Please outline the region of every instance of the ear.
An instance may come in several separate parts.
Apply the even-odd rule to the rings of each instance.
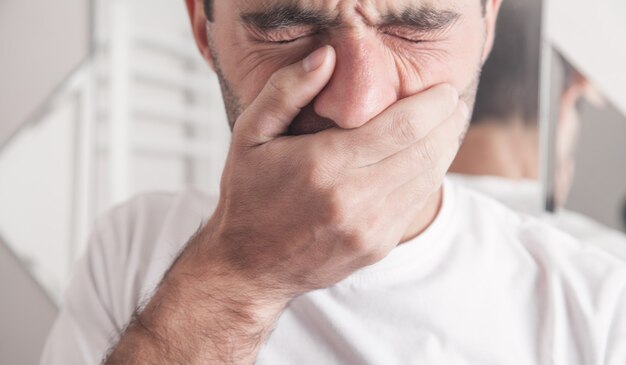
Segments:
[[[185,0],[189,16],[192,29],[197,46],[202,56],[213,70],[215,70],[213,58],[209,45],[207,31],[207,24],[208,24],[204,10],[204,2],[201,0]]]
[[[495,41],[497,20],[498,14],[503,0],[487,0],[485,3],[485,10],[484,14],[486,27],[486,40],[484,46],[482,58],[482,63],[484,64],[492,50]]]

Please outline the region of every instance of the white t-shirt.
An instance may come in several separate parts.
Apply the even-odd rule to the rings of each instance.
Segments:
[[[548,213],[543,210],[540,203],[541,195],[541,186],[539,182],[531,180],[516,180],[493,176],[480,176],[457,174],[449,174],[448,178],[457,183],[489,196],[497,200],[517,212],[534,216],[547,223],[571,235],[582,242],[594,245],[621,258],[626,261],[626,235],[617,231],[604,226],[593,220],[581,214],[561,208],[557,213],[553,214]]]
[[[534,219],[520,216],[498,202],[446,181],[442,207],[434,223],[419,237],[398,247],[380,262],[357,272],[333,287],[309,293],[293,300],[280,319],[256,360],[261,365],[404,364],[486,365],[501,364],[626,365],[626,267],[622,261],[592,246],[583,244]],[[77,271],[43,354],[42,364],[98,364],[129,320],[136,307],[147,299],[178,252],[212,211],[216,201],[196,192],[175,195],[144,195],[115,210],[98,224],[85,257]]]

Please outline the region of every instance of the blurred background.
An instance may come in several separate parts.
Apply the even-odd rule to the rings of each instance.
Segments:
[[[230,136],[217,80],[196,49],[189,27],[184,1],[160,0],[107,0],[103,1],[69,0],[40,1],[0,0],[0,291],[0,364],[35,364],[59,305],[64,288],[68,285],[74,264],[84,250],[95,219],[112,207],[143,191],[170,191],[192,188],[216,194]]]
[[[39,285],[50,307],[48,318],[52,318],[72,272],[72,267],[83,251],[95,219],[110,208],[141,192],[159,190],[171,191],[192,188],[216,195],[230,137],[217,79],[199,55],[192,39],[183,0],[72,0],[38,1],[1,0],[0,5],[0,247],[0,272],[3,283],[15,287]],[[581,104],[582,127],[576,178],[567,208],[587,215],[609,227],[626,232],[626,109],[620,89],[611,89],[605,107],[596,107],[586,103]],[[584,74],[590,66],[584,55],[591,51],[569,46],[577,37],[565,35],[551,40],[564,56]],[[6,256],[22,265],[10,271]],[[598,75],[601,93],[607,76]]]
[[[19,12],[24,18],[0,19],[0,25],[6,20],[24,24],[16,27],[27,34],[2,33],[2,52],[21,53],[19,61],[11,57],[16,72],[2,71],[2,126],[0,156],[0,234],[57,302],[67,282],[72,265],[83,250],[95,218],[113,206],[143,191],[195,188],[211,193],[217,193],[219,179],[230,137],[217,80],[198,52],[190,32],[184,1],[159,0],[97,1],[92,5],[86,1],[68,0],[26,4],[17,1],[1,2],[0,14],[9,14],[2,7],[12,7],[11,12]],[[41,40],[42,28],[26,26],[25,19],[34,17],[49,22],[50,40]],[[42,98],[32,96],[32,88],[44,89]],[[40,79],[56,73],[47,85]],[[24,95],[14,97],[16,88],[22,88]],[[16,109],[26,109],[18,118]],[[10,131],[7,121],[16,121]],[[37,47],[27,47],[30,39]]]

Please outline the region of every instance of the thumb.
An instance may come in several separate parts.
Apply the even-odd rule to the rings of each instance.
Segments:
[[[312,53],[302,61],[284,68],[273,74],[261,92],[248,108],[242,113],[235,125],[233,133],[233,140],[241,144],[252,146],[266,143],[286,133],[294,118],[300,113],[301,109],[308,105],[321,91],[329,81],[334,70],[336,57],[334,50],[331,46],[325,46]]]

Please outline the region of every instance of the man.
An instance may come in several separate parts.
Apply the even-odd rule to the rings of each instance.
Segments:
[[[197,193],[142,196],[109,214],[98,226],[43,355],[43,363],[97,363],[107,354],[105,364],[300,364],[622,364],[626,358],[625,328],[626,266],[601,251],[586,247],[538,222],[525,219],[489,199],[442,180],[453,159],[467,123],[480,68],[491,47],[500,0],[401,0],[203,1],[186,0],[199,49],[219,75],[234,137],[222,181],[220,198],[211,199]]]
[[[450,178],[496,199],[515,210],[538,217],[575,237],[585,243],[596,245],[626,260],[626,238],[623,234],[605,227],[580,214],[562,209],[555,215],[545,214],[540,204],[541,187],[539,181],[539,130],[537,121],[538,107],[540,44],[541,38],[540,29],[542,0],[506,0],[500,12],[494,49],[483,70],[480,87],[469,132],[451,169],[454,173]],[[579,128],[577,107],[585,96],[593,91],[586,79],[566,64],[564,84],[560,107],[561,113],[557,128],[557,140],[556,201],[561,207],[566,201],[573,178],[575,165],[574,154]]]

